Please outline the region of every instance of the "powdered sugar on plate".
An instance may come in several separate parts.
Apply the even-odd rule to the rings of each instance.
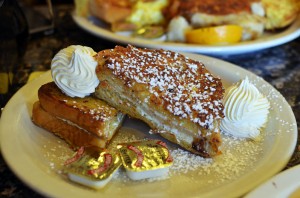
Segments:
[[[204,158],[193,154],[180,148],[169,142],[167,143],[174,161],[169,170],[169,174],[167,177],[147,179],[137,182],[141,184],[149,185],[153,183],[163,184],[176,182],[176,186],[178,181],[192,184],[198,186],[199,192],[212,190],[223,185],[237,180],[247,174],[251,171],[255,171],[256,166],[266,154],[266,145],[272,143],[272,138],[286,132],[292,131],[295,124],[288,122],[282,112],[282,98],[279,93],[268,85],[263,84],[263,86],[257,86],[262,93],[270,100],[271,106],[269,120],[266,127],[262,132],[260,141],[253,141],[246,139],[239,139],[222,133],[222,154],[213,158]],[[61,172],[63,162],[70,157],[73,153],[64,142],[60,141],[55,138],[49,140],[49,145],[44,144],[44,157],[48,164],[49,171],[53,171],[61,177],[66,179]],[[118,143],[135,141],[147,138],[160,138],[160,136],[153,135],[149,135],[147,130],[140,128],[136,129],[132,126],[140,126],[142,122],[135,120],[129,120],[130,128],[122,127],[111,143],[110,147],[115,147]],[[114,177],[110,185],[118,188],[129,185],[136,185],[137,181],[131,181],[127,176],[124,170],[121,168]],[[251,81],[256,85],[261,85],[262,78],[251,76]],[[285,131],[280,130],[274,131],[274,126],[279,129],[284,126],[289,129]]]
[[[256,161],[260,156],[262,151],[262,142],[255,142],[243,139],[239,139],[227,136],[223,136],[223,141],[222,154],[213,158],[204,158],[191,153],[180,148],[168,142],[171,154],[174,160],[173,164],[169,170],[169,175],[164,177],[147,179],[138,182],[148,183],[155,182],[160,182],[168,180],[173,181],[172,178],[177,177],[183,177],[188,182],[198,183],[200,185],[204,188],[210,188],[218,186],[226,182],[237,179],[253,166]],[[50,141],[44,145],[45,153],[44,151],[44,156],[48,163],[49,167],[48,171],[53,171],[63,178],[67,180],[65,176],[62,174],[63,164],[65,160],[72,156],[73,153],[63,141],[58,139],[55,141]],[[130,142],[148,138],[148,135],[136,130],[124,127],[122,127],[109,148],[115,147],[118,143],[125,142]],[[123,168],[121,168],[115,175],[113,180],[110,182],[116,182],[120,185],[125,185],[137,183],[136,181],[133,181],[128,178]],[[154,138],[160,138],[158,136]]]

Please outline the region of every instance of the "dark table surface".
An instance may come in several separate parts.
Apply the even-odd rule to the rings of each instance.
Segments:
[[[14,85],[10,92],[14,93],[26,83],[30,74],[35,71],[42,71],[49,70],[52,57],[61,49],[72,44],[84,45],[92,47],[96,52],[108,48],[112,48],[117,44],[103,40],[84,31],[76,25],[72,19],[71,14],[73,7],[72,3],[67,5],[54,5],[55,21],[55,27],[54,32],[48,35],[40,34],[30,35],[26,50],[24,56],[18,64],[14,81]],[[291,42],[268,49],[241,55],[222,57],[219,58],[233,63],[245,68],[262,77],[276,88],[286,99],[292,108],[296,118],[298,126],[300,121],[300,88],[299,84],[300,80],[300,38]],[[9,168],[1,155],[0,158],[0,197],[40,197],[42,196],[32,190],[19,180]],[[292,167],[300,163],[300,149],[298,141],[294,154],[285,169]]]

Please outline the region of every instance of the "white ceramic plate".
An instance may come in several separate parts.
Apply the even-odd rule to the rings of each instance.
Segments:
[[[270,198],[279,198],[286,197],[295,198],[300,196],[300,165],[296,166],[284,171],[268,180],[268,181],[264,183],[247,195],[245,198],[255,198],[259,197]]]
[[[124,45],[130,44],[141,47],[155,48],[159,48],[177,51],[190,52],[212,55],[229,55],[246,53],[264,49],[276,46],[290,41],[296,38],[300,35],[300,15],[296,21],[283,31],[276,33],[269,33],[262,36],[261,38],[251,41],[242,42],[237,44],[225,46],[212,46],[193,44],[178,43],[168,42],[163,42],[148,40],[125,36],[111,32],[102,22],[94,17],[88,17],[90,18],[83,17],[73,14],[73,19],[81,28],[94,35],[117,43],[126,44]]]
[[[185,54],[191,58],[198,59],[205,63],[211,72],[221,77],[225,87],[247,76],[271,101],[271,110],[267,127],[262,131],[263,137],[261,142],[237,140],[224,136],[223,149],[223,154],[211,160],[202,159],[198,162],[194,156],[178,162],[178,155],[174,156],[174,170],[169,179],[154,181],[145,181],[133,182],[121,176],[114,179],[103,190],[95,191],[68,181],[60,172],[63,162],[72,152],[62,141],[46,131],[34,125],[31,121],[31,112],[33,103],[37,100],[37,90],[43,84],[51,80],[50,71],[24,86],[15,94],[4,109],[0,122],[0,131],[1,149],[4,159],[15,174],[25,183],[35,190],[47,196],[54,197],[140,197],[198,197],[238,197],[248,192],[281,170],[289,160],[295,148],[297,137],[297,129],[295,117],[290,107],[284,98],[268,83],[246,70],[232,64],[217,59],[199,55]],[[146,136],[149,129],[144,123],[129,118],[124,124],[130,133],[124,135],[132,135],[131,132]],[[168,143],[172,150],[177,147]]]

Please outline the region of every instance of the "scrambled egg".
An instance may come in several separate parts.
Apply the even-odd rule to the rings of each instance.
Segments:
[[[266,15],[267,21],[266,25],[266,29],[272,29],[285,27],[293,21],[294,21],[298,14],[300,9],[300,4],[299,0],[277,0],[279,1],[273,0],[262,0],[262,3],[265,8]]]
[[[146,26],[144,25],[160,24],[164,22],[164,17],[161,11],[168,4],[168,0],[156,0],[144,2],[143,0],[138,0],[136,4],[134,5],[132,13],[127,19],[128,22],[135,24],[139,27]]]

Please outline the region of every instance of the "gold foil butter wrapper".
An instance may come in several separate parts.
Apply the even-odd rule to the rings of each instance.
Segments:
[[[72,158],[68,159],[65,163],[65,167],[66,166],[64,170],[67,174],[70,180],[81,184],[87,186],[97,189],[104,187],[112,178],[113,175],[116,171],[121,166],[122,162],[118,154],[105,150],[101,151],[97,151],[89,148],[81,147],[75,154]]]
[[[118,148],[123,165],[125,168],[128,176],[133,180],[137,180],[155,177],[162,177],[168,175],[168,171],[173,162],[173,159],[166,145],[166,143],[160,140],[146,140],[144,141],[133,142],[120,144],[116,147]]]

